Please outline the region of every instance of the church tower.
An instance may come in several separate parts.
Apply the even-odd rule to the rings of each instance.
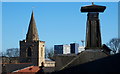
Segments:
[[[39,39],[38,32],[36,26],[36,25],[34,17],[34,13],[32,12],[30,21],[28,31],[26,35],[26,39],[22,41],[20,41],[20,62],[23,63],[31,63],[36,66],[41,66],[42,61],[44,64],[45,60],[45,41],[40,41]]]

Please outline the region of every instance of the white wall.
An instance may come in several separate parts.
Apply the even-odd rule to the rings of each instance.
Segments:
[[[63,45],[63,54],[70,54],[70,46],[68,45]]]
[[[78,49],[78,53],[79,53],[85,50],[85,47],[81,46],[80,45]]]

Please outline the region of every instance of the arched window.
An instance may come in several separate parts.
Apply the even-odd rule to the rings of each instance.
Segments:
[[[29,47],[27,52],[27,56],[30,57],[32,56],[31,48]]]

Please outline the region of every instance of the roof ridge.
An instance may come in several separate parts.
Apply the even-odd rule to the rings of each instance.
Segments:
[[[79,55],[81,55],[82,52],[83,54],[83,50],[80,54],[78,54],[78,56],[77,56],[74,58],[68,63],[59,70],[62,70],[66,68],[66,67],[72,63],[72,62],[78,58],[79,58]]]

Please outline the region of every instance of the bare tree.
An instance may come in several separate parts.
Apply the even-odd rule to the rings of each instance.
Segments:
[[[50,60],[52,56],[53,58],[54,52],[53,48],[48,49],[47,47],[45,51],[46,53],[46,58],[50,58]]]
[[[48,59],[49,57],[51,59],[54,55],[54,51],[52,47],[49,51],[48,55]]]
[[[49,57],[48,56],[48,49],[49,48],[45,47],[45,58]]]
[[[0,53],[0,57],[1,57],[5,56],[5,52],[1,51]]]
[[[5,63],[16,63],[20,61],[18,61],[19,55],[19,49],[17,48],[9,48],[11,49],[7,49],[5,53],[3,51],[2,53],[3,59],[2,57],[2,62]]]
[[[19,49],[17,48],[9,48],[11,49],[7,49],[6,54],[7,57],[19,57]]]
[[[108,46],[113,52],[115,54],[120,52],[120,39],[116,38],[114,38],[110,40],[107,44]]]

